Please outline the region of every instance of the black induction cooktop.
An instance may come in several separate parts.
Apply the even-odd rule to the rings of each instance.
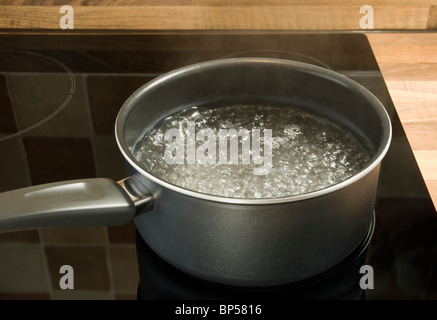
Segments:
[[[343,276],[336,272],[323,284],[297,287],[290,283],[290,295],[283,295],[284,287],[260,289],[255,297],[309,298],[360,299],[437,299],[437,215],[434,207],[366,36],[360,33],[252,32],[169,32],[163,33],[130,33],[78,34],[74,33],[37,35],[28,34],[0,35],[0,72],[25,72],[56,73],[65,75],[67,99],[73,89],[76,75],[85,74],[89,75],[105,74],[117,77],[131,76],[137,79],[132,87],[120,81],[120,87],[124,86],[127,92],[133,92],[140,84],[160,74],[185,65],[208,60],[231,57],[268,57],[295,60],[318,65],[342,73],[366,87],[380,99],[390,115],[393,127],[393,139],[389,152],[382,162],[380,179],[375,209],[374,229],[370,230],[364,248],[351,258],[343,272]],[[250,297],[251,292],[241,288],[228,288],[190,278],[169,266],[153,253],[139,237],[137,241],[141,281],[138,299],[201,299]],[[121,96],[116,92],[106,91],[101,99],[114,102],[103,113],[111,123],[126,96]],[[363,289],[357,285],[362,275],[358,272],[363,264],[373,269],[373,288]],[[0,138],[32,132],[39,123],[37,118],[28,128],[9,128],[8,134],[3,134]],[[109,134],[103,120],[94,124],[95,130]],[[51,113],[58,112],[65,100],[61,99]],[[45,119],[38,119],[51,126],[46,114]],[[63,132],[57,127],[54,132]],[[349,285],[352,291],[345,288]]]

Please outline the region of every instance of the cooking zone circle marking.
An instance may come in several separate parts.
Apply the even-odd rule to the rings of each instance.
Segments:
[[[15,133],[10,134],[0,138],[0,142],[4,141],[8,139],[13,138],[32,130],[42,125],[51,119],[63,110],[67,105],[71,99],[75,91],[76,87],[76,82],[74,76],[72,72],[66,65],[59,61],[55,59],[45,55],[38,53],[25,51],[11,50],[0,50],[0,52],[26,54],[45,59],[58,66],[59,66],[66,71],[70,79],[70,90],[68,95],[58,108],[56,109],[47,116],[39,121],[23,129],[22,129]]]

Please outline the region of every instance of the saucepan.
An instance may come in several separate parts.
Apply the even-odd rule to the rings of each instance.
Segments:
[[[0,194],[0,232],[29,228],[99,226],[121,225],[134,220],[139,233],[152,250],[170,264],[189,275],[220,284],[244,287],[263,287],[292,283],[313,277],[331,268],[350,255],[367,234],[371,224],[381,162],[389,147],[391,139],[391,123],[385,108],[375,96],[359,84],[336,72],[312,65],[288,60],[264,58],[231,58],[204,62],[180,68],[158,77],[142,86],[128,98],[120,110],[115,123],[116,141],[127,164],[127,178],[119,182],[98,178],[61,182],[29,187]],[[294,105],[330,120],[351,132],[371,148],[371,159],[358,173],[342,182],[324,189],[300,195],[266,199],[246,199],[216,196],[185,189],[167,182],[152,174],[137,161],[133,153],[136,144],[145,131],[176,110],[192,106],[217,105],[224,103],[251,103],[283,106]]]

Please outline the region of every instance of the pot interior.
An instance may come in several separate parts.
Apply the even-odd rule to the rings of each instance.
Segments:
[[[206,62],[182,68],[161,76],[139,88],[124,104],[117,119],[116,128],[118,142],[126,158],[145,172],[148,171],[137,163],[133,154],[137,141],[143,137],[145,131],[149,130],[163,118],[177,111],[194,106],[218,107],[233,104],[259,105],[263,104],[286,108],[296,106],[314,115],[328,120],[354,135],[370,153],[371,159],[365,169],[379,162],[387,150],[391,135],[390,120],[382,104],[366,89],[352,80],[333,71],[307,64],[287,60],[256,58],[235,58]]]

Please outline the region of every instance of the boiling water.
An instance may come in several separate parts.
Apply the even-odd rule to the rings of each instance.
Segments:
[[[369,160],[370,156],[354,136],[328,121],[305,112],[297,108],[283,108],[264,106],[233,105],[217,108],[195,107],[173,114],[159,123],[151,130],[147,132],[136,147],[135,157],[140,164],[156,177],[181,187],[206,194],[236,198],[275,198],[302,194],[326,188],[345,180],[360,171]],[[231,139],[236,139],[232,145]]]

